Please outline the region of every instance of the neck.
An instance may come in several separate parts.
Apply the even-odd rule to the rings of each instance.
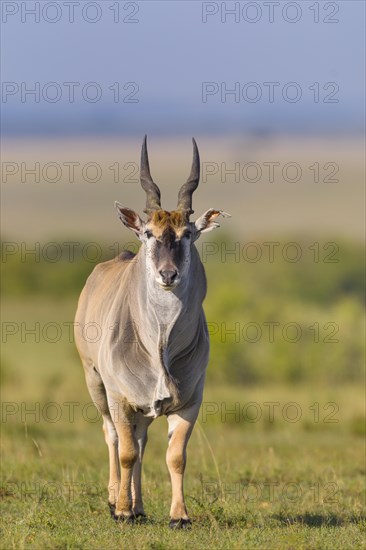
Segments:
[[[145,321],[151,330],[144,331],[144,345],[152,356],[158,356],[167,366],[168,362],[167,356],[168,352],[170,335],[177,322],[182,323],[182,329],[187,337],[191,331],[193,336],[195,330],[194,315],[198,305],[201,311],[202,298],[197,293],[197,287],[200,283],[197,279],[197,270],[195,265],[196,257],[192,258],[188,274],[173,291],[167,291],[160,287],[152,274],[147,272],[145,257],[141,249],[135,265],[135,276],[139,287],[136,291],[137,301],[137,316]],[[184,314],[189,310],[189,316]]]
[[[182,312],[186,309],[189,298],[189,278],[189,273],[187,276],[176,288],[170,291],[164,290],[155,280],[154,276],[148,273],[145,266],[144,271],[145,277],[141,279],[141,284],[145,286],[143,294],[147,295],[145,305],[149,320],[154,325],[158,325],[160,337],[167,343],[171,331],[175,323]]]

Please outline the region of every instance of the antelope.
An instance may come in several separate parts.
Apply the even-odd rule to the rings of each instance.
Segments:
[[[146,135],[142,147],[140,174],[141,184],[146,194],[145,221],[134,211],[116,202],[115,206],[121,222],[135,234],[142,244],[137,254],[125,251],[114,259],[97,265],[89,277],[80,296],[75,321],[75,340],[85,373],[86,382],[91,398],[102,415],[105,440],[108,447],[110,472],[108,488],[110,513],[115,520],[131,522],[137,518],[145,517],[141,487],[141,469],[148,428],[155,418],[166,415],[168,423],[168,444],[166,459],[171,481],[172,494],[170,528],[185,528],[191,525],[184,499],[183,480],[186,463],[186,448],[196,420],[202,400],[206,369],[209,357],[209,337],[202,303],[206,294],[206,280],[204,268],[194,243],[202,234],[220,226],[216,219],[220,216],[230,216],[223,211],[210,208],[194,222],[190,221],[192,211],[192,195],[199,183],[200,161],[197,144],[193,138],[193,161],[190,175],[179,191],[177,209],[172,211],[163,210],[160,201],[161,194],[150,173]],[[85,338],[83,328],[89,323],[99,326],[101,336],[97,339]]]

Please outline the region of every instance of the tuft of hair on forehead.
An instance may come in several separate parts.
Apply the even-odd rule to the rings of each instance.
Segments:
[[[149,222],[162,229],[167,228],[171,228],[176,229],[181,228],[185,226],[187,222],[187,218],[185,214],[181,211],[173,211],[157,210],[152,213]]]

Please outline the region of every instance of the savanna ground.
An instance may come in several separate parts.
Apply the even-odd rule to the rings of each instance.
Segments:
[[[212,349],[202,410],[189,444],[185,488],[187,504],[193,523],[192,531],[172,532],[168,527],[171,490],[165,459],[167,440],[166,419],[158,419],[151,425],[143,470],[143,490],[148,522],[131,526],[112,522],[107,505],[108,459],[100,422],[88,395],[71,333],[78,295],[93,265],[86,260],[80,235],[95,236],[108,259],[119,235],[112,200],[127,200],[126,206],[142,205],[139,184],[22,184],[18,180],[3,188],[7,231],[3,263],[2,354],[1,384],[2,410],[1,548],[111,549],[116,547],[149,549],[192,548],[252,549],[345,549],[366,547],[365,478],[364,303],[364,252],[362,244],[362,171],[359,144],[292,143],[239,143],[237,150],[208,145],[203,160],[235,162],[296,161],[302,165],[304,178],[295,185],[287,182],[220,182],[220,174],[197,191],[196,214],[213,205],[233,213],[233,224],[197,246],[205,262],[209,285],[205,309],[211,335]],[[8,160],[44,161],[99,160],[99,148],[88,144],[64,145],[50,143],[51,153],[47,155],[47,144],[20,149],[16,143],[8,155]],[[153,145],[151,160],[154,173],[166,183],[162,194],[176,195],[167,182],[183,180],[189,147],[172,150],[173,144]],[[321,166],[336,159],[340,168],[338,183],[315,183],[308,168],[319,160]],[[103,150],[106,168],[118,158],[120,144]],[[122,155],[122,162],[138,159],[138,145],[132,144]],[[73,260],[63,241],[79,241]],[[58,242],[62,257],[53,262],[55,249],[47,248],[49,241]],[[302,257],[292,262],[296,248],[286,248],[291,241],[299,244]],[[22,245],[39,248],[38,258],[22,249]],[[270,261],[268,242],[277,243],[274,260]],[[262,254],[258,261],[253,261],[257,246]],[[177,165],[182,172],[174,180]]]

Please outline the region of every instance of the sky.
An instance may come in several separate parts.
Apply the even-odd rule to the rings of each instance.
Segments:
[[[2,1],[1,59],[3,135],[54,135],[103,134],[140,135],[148,131],[166,135],[191,133],[259,133],[288,132],[321,134],[330,132],[359,133],[363,131],[365,79],[365,34],[364,27],[365,5],[363,1],[312,2],[303,0],[296,2],[245,2],[149,1],[129,2],[106,0],[94,2],[85,1],[44,1]]]

